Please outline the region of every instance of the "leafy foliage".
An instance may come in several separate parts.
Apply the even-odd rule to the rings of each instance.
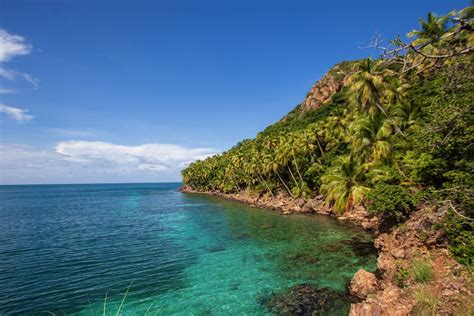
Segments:
[[[447,235],[450,246],[449,246],[451,251],[456,259],[461,263],[471,266],[474,264],[474,222],[461,218],[453,213],[449,213],[447,217],[443,224],[443,228]]]
[[[399,185],[392,185],[383,183],[379,183],[372,191],[367,194],[367,199],[370,201],[367,208],[371,212],[377,214],[385,214],[393,217],[398,221],[400,221],[407,216],[416,204],[414,196],[405,188]]]

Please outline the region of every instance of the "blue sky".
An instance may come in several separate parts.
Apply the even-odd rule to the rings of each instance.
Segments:
[[[431,11],[441,14],[470,5],[468,1],[234,1],[46,1],[2,0],[0,11],[0,183],[66,183],[174,181],[180,179],[179,170],[191,161],[229,148],[241,139],[253,137],[266,126],[278,120],[301,101],[314,82],[337,62],[367,57],[373,52],[358,47],[368,44],[376,31],[389,40],[418,26],[417,20]]]

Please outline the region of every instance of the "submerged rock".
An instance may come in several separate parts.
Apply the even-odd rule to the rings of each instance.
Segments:
[[[349,245],[356,255],[360,256],[364,256],[373,255],[377,254],[377,250],[375,247],[373,242],[369,241],[364,241],[358,238],[352,238],[354,239],[344,240],[341,242],[344,244]]]
[[[220,246],[218,245],[216,246],[210,246],[206,247],[206,251],[210,253],[221,252],[221,251],[225,251],[226,248],[224,246]]]
[[[263,305],[273,312],[279,315],[326,315],[338,312],[345,307],[348,303],[347,299],[345,295],[328,288],[320,288],[307,284],[299,284],[301,285],[296,285],[281,293],[273,294],[268,298],[263,301]]]
[[[328,244],[321,247],[321,249],[325,252],[336,252],[342,250],[342,245],[338,243],[333,243],[335,244]]]
[[[302,264],[314,264],[319,262],[319,258],[311,254],[305,253],[290,253],[285,256],[286,261],[288,261],[293,265],[301,263]]]
[[[275,226],[275,225],[270,223],[266,223],[268,224],[264,224],[260,225],[260,228],[267,229],[276,227]]]
[[[241,233],[237,233],[235,236],[236,239],[242,240],[250,238],[250,234],[245,232],[239,232]]]

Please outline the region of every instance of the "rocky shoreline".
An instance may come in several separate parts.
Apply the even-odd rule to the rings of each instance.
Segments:
[[[317,196],[312,199],[293,199],[283,192],[275,194],[274,197],[262,196],[255,196],[246,191],[238,193],[227,194],[215,191],[205,192],[197,191],[188,187],[183,187],[179,190],[184,193],[195,193],[222,197],[231,200],[247,204],[251,206],[277,210],[283,215],[289,215],[293,213],[308,213],[319,214],[329,216],[341,221],[351,222],[360,226],[366,230],[373,233],[377,233],[380,226],[380,219],[375,216],[370,216],[366,210],[360,206],[355,207],[351,212],[343,215],[335,214],[333,210],[327,206],[322,195]]]
[[[279,193],[273,197],[263,196],[258,197],[246,192],[227,194],[219,192],[200,192],[184,186],[180,192],[189,193],[197,193],[218,196],[253,206],[278,210],[285,215],[296,213],[313,213],[331,216],[338,220],[352,222],[375,234],[376,238],[374,244],[378,251],[377,268],[376,274],[362,269],[356,272],[348,287],[352,300],[350,315],[354,316],[365,315],[410,315],[414,314],[429,315],[465,315],[474,314],[472,273],[453,259],[448,250],[443,233],[438,227],[447,210],[443,208],[425,206],[413,213],[406,222],[389,231],[382,230],[382,219],[371,215],[361,206],[355,207],[349,214],[337,215],[324,202],[323,195],[308,200],[293,199],[283,193]]]

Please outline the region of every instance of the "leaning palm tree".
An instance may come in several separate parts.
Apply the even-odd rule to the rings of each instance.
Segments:
[[[332,168],[329,169],[322,177],[322,185],[320,189],[322,193],[326,195],[326,202],[329,204],[333,204],[336,211],[339,212],[343,211],[346,212],[350,210],[353,205],[360,202],[365,194],[370,189],[363,184],[366,171],[366,166],[360,163],[350,155],[345,155],[337,158]]]
[[[272,175],[272,174],[276,175],[283,186],[291,197],[294,197],[292,193],[287,184],[283,178],[281,174],[281,170],[283,169],[284,165],[282,165],[280,160],[277,157],[274,147],[276,145],[272,139],[269,138],[264,141],[264,151],[262,155],[263,167],[262,171],[264,175]]]

